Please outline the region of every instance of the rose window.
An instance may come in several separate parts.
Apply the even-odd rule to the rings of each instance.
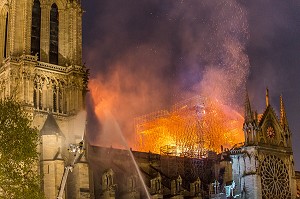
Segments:
[[[275,136],[275,129],[274,131],[273,127],[268,127],[267,130],[267,136],[270,138],[274,138]]]
[[[262,198],[265,199],[287,199],[291,198],[290,188],[289,183],[289,176],[288,171],[283,161],[277,157],[273,155],[270,155],[265,158],[261,165],[261,172],[262,194]]]

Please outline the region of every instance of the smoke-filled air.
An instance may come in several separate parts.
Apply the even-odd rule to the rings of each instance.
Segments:
[[[159,148],[166,146],[181,145],[176,151],[182,153],[196,147],[193,143],[189,144],[189,137],[194,140],[206,140],[202,147],[219,152],[221,143],[230,146],[243,141],[242,130],[243,119],[242,115],[246,84],[250,66],[245,49],[248,38],[248,31],[247,14],[242,6],[236,0],[192,0],[188,1],[178,0],[129,1],[125,4],[123,0],[106,1],[99,11],[97,18],[102,27],[96,27],[99,31],[90,51],[87,56],[89,60],[98,60],[96,65],[90,67],[89,98],[89,107],[90,116],[88,126],[89,140],[93,145],[123,147],[122,142],[118,135],[120,130],[131,148],[143,151],[153,151],[159,153]],[[188,106],[187,112],[182,110]]]

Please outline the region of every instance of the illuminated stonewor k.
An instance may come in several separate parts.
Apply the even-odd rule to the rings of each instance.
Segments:
[[[220,103],[216,100],[206,99],[197,96],[182,102],[178,103],[174,105],[171,111],[164,110],[149,114],[135,119],[135,129],[137,137],[137,141],[136,146],[139,151],[158,153],[172,155],[190,157],[196,157],[200,158],[206,155],[207,151],[221,152],[222,147],[230,148],[239,143],[244,142],[243,132],[242,131],[243,117],[228,107]]]

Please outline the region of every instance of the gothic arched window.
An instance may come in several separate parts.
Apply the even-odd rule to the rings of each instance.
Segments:
[[[32,18],[31,35],[31,54],[34,55],[38,54],[38,59],[40,59],[40,41],[41,23],[41,9],[39,0],[34,0],[34,3],[32,9]]]
[[[37,109],[38,105],[37,106],[38,102],[37,103],[38,100],[38,96],[37,98],[38,91],[38,87],[36,82],[34,83],[34,87],[33,98],[34,108]]]
[[[56,112],[57,112],[57,90],[56,86],[54,86],[53,91],[53,111]]]
[[[9,12],[9,8],[8,4],[6,4],[2,6],[0,10],[0,48],[0,62],[1,62],[6,58],[8,57],[9,47],[9,20],[10,16]]]
[[[53,64],[58,64],[58,37],[59,17],[58,8],[56,4],[54,4],[51,6],[50,17],[50,45],[49,58],[49,62]]]
[[[42,93],[43,95],[41,88],[38,90],[38,108],[41,110],[43,106],[42,99]]]
[[[62,113],[62,93],[61,89],[59,89],[58,94],[58,100],[57,98],[58,102],[58,112],[61,113]]]
[[[4,46],[3,57],[6,58],[7,56],[7,46],[8,32],[8,13],[6,14],[5,25],[5,29],[4,42]]]

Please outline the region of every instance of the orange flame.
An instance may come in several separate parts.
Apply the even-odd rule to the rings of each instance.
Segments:
[[[221,145],[224,148],[230,148],[239,143],[244,142],[244,137],[242,129],[244,119],[242,116],[227,106],[214,99],[205,99],[205,107],[194,105],[181,103],[179,107],[175,105],[172,111],[160,111],[135,120],[135,141],[127,137],[130,146],[136,150],[146,152],[150,151],[154,153],[166,153],[180,156],[201,157],[207,153],[207,151],[221,152]],[[120,130],[114,126],[116,118],[110,116],[121,113],[115,111],[115,104],[120,104],[123,99],[120,95],[120,89],[115,82],[118,82],[118,75],[114,75],[110,83],[101,84],[101,79],[90,80],[89,85],[94,103],[95,113],[102,125],[101,138],[92,141],[95,145],[121,147],[122,143],[121,144],[114,132]],[[123,119],[126,115],[123,112]],[[131,121],[126,120],[128,124]]]
[[[183,106],[181,109],[170,112],[161,113],[159,117],[153,114],[153,119],[147,119],[136,125],[137,143],[137,149],[140,151],[150,151],[154,153],[164,153],[183,156],[197,157],[201,157],[207,153],[207,151],[221,152],[221,147],[230,148],[239,143],[244,142],[244,138],[242,129],[243,121],[243,117],[236,112],[214,100],[207,100],[204,108]]]

